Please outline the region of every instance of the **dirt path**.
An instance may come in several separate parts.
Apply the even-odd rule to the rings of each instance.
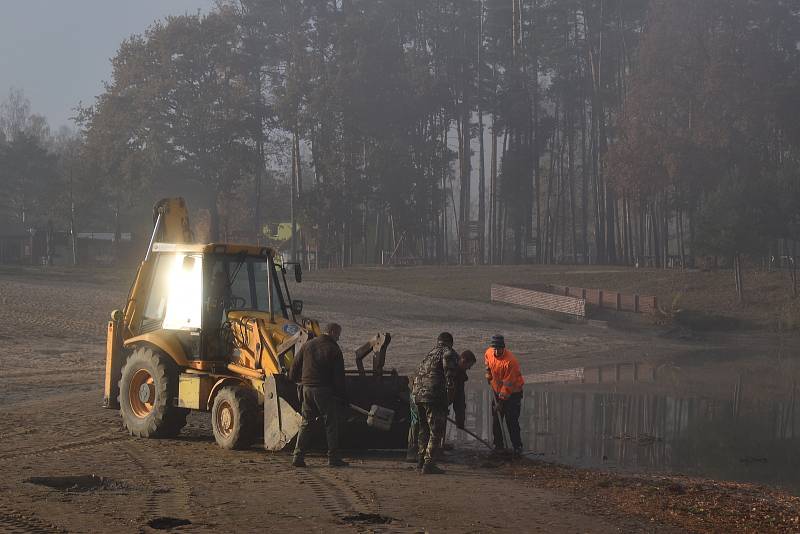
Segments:
[[[0,532],[148,532],[172,527],[177,532],[282,530],[328,532],[335,530],[359,532],[593,532],[669,530],[657,523],[626,520],[617,515],[598,517],[570,493],[541,488],[516,478],[512,468],[487,466],[483,453],[459,452],[446,464],[447,476],[422,478],[397,456],[355,456],[349,469],[335,471],[323,466],[322,458],[311,458],[308,470],[290,469],[288,456],[260,451],[232,452],[220,450],[213,441],[207,415],[192,415],[181,437],[175,440],[134,440],[121,429],[117,412],[100,409],[105,322],[111,309],[121,306],[125,287],[1,277],[0,282],[0,466]],[[661,339],[646,331],[631,333],[561,323],[520,310],[409,295],[398,291],[329,283],[307,283],[297,290],[309,313],[323,321],[336,320],[344,325],[343,347],[351,349],[378,330],[393,333],[389,364],[404,373],[412,370],[440,330],[453,331],[459,348],[481,349],[491,333],[503,331],[527,373],[636,355],[637,359],[697,350],[698,346]]]

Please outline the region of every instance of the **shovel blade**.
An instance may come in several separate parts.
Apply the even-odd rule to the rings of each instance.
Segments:
[[[391,429],[395,413],[393,410],[373,404],[370,409],[369,414],[367,417],[367,424],[370,426],[380,430],[387,431]]]

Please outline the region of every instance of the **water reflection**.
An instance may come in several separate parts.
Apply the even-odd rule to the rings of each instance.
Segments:
[[[723,479],[761,482],[785,487],[800,494],[800,418],[796,369],[761,369],[757,372],[728,366],[680,367],[670,364],[626,363],[612,365],[569,369],[527,376],[521,420],[525,448],[532,455],[580,466],[599,466],[616,469],[694,474]],[[490,390],[478,377],[468,383],[467,427],[491,442]],[[448,428],[448,440],[464,445],[471,441],[454,428]]]

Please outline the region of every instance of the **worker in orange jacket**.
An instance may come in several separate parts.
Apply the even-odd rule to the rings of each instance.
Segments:
[[[519,454],[523,451],[519,421],[520,416],[524,382],[517,359],[511,351],[505,348],[505,343],[503,335],[494,335],[491,339],[489,348],[485,351],[486,377],[494,393],[493,412],[493,435],[495,448],[499,451],[505,450],[505,446],[501,424],[505,420],[515,454]]]

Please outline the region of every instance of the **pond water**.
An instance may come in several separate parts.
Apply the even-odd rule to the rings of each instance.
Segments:
[[[750,363],[728,362],[705,364],[663,362],[658,364],[634,362],[568,369],[526,376],[521,423],[523,441],[527,456],[579,466],[634,472],[678,473],[727,480],[758,482],[783,487],[800,495],[800,365],[763,358]],[[468,384],[467,427],[491,442],[491,394],[478,369]],[[477,442],[448,425],[448,440],[462,446],[478,446]]]

